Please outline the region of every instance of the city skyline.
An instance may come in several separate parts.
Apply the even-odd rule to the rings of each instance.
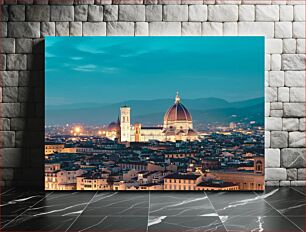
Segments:
[[[46,37],[46,106],[82,103],[103,103],[108,104],[118,102],[123,102],[128,99],[141,99],[146,100],[171,98],[174,92],[178,91],[183,94],[184,99],[194,99],[212,97],[218,97],[232,102],[247,99],[263,97],[264,64],[264,41],[262,37],[217,37],[193,37],[141,37],[137,38],[127,37],[120,38],[116,37],[109,38],[105,37],[82,38],[78,37]],[[163,83],[168,88],[160,88]],[[61,52],[65,48],[65,53]]]

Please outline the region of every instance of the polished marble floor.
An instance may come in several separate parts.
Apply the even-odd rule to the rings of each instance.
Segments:
[[[138,232],[196,232],[243,231],[260,232],[264,231],[273,232],[292,232],[305,230],[305,188],[301,187],[289,188],[267,188],[265,192],[47,192],[19,189],[1,189],[1,231],[65,231]]]

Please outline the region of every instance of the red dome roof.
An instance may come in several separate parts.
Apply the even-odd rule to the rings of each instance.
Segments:
[[[170,107],[166,113],[164,117],[164,121],[192,121],[192,119],[191,115],[184,105],[180,103],[180,99],[178,95],[177,93],[175,104]]]

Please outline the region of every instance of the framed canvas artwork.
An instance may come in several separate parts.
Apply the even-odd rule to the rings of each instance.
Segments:
[[[156,190],[160,191],[247,190],[264,190],[264,37],[256,36],[244,37],[46,37],[45,44],[45,190],[92,190],[127,191]]]

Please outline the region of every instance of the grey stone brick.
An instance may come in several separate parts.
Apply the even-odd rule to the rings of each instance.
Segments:
[[[297,173],[298,178],[296,179],[301,180],[306,180],[305,176],[306,178],[305,174],[306,176],[306,169],[305,168],[301,168],[299,169],[298,170],[298,175]]]
[[[295,5],[294,8],[294,21],[305,21],[305,5]]]
[[[271,117],[282,117],[283,115],[283,110],[271,110],[270,113]]]
[[[24,166],[24,159],[22,155],[23,153],[22,149],[18,148],[2,148],[4,149],[0,149],[1,154],[3,154],[1,158],[0,159],[2,166],[3,167],[11,167],[15,168],[18,167],[22,167],[23,164]]]
[[[305,86],[305,72],[303,71],[289,71],[285,72],[285,85],[291,87],[300,87]]]
[[[47,5],[49,2],[49,0],[33,0],[33,3],[36,5]]]
[[[305,39],[297,39],[297,47],[296,52],[300,54],[304,54],[306,50],[305,49]]]
[[[281,165],[286,168],[304,168],[305,166],[305,158],[304,153],[305,155],[305,149],[303,148],[285,148],[281,150]]]
[[[42,37],[49,36],[55,36],[55,22],[42,22],[41,25],[41,35]]]
[[[58,36],[69,36],[69,22],[56,22],[55,25],[55,35]]]
[[[208,20],[211,21],[218,21],[222,22],[231,21],[238,21],[238,6],[236,5],[209,5],[208,8]]]
[[[83,35],[86,36],[105,36],[106,34],[106,23],[104,22],[84,22],[83,25]]]
[[[189,8],[189,12],[188,17],[189,15],[189,21],[206,21],[207,19],[207,6],[205,5],[190,5]]]
[[[265,131],[265,137],[264,135],[265,139],[265,148],[266,148],[270,147],[271,143],[270,141],[271,141],[270,137],[271,137],[270,133],[271,135],[270,131]]]
[[[152,22],[153,21],[157,21],[155,22],[162,21],[162,6],[160,5],[147,5],[145,10],[146,16],[146,21]]]
[[[20,104],[18,103],[2,103],[3,111],[3,117],[16,117],[20,116]]]
[[[276,71],[281,70],[281,55],[279,54],[272,54],[271,57],[271,71]]]
[[[44,22],[50,21],[50,6],[48,5],[28,5],[26,8],[26,17],[27,21],[31,21]]]
[[[270,70],[270,61],[271,55],[269,54],[265,54],[265,71]]]
[[[25,6],[23,5],[10,5],[9,8],[9,17],[10,21],[25,21]]]
[[[280,87],[284,86],[284,72],[282,71],[271,71],[270,74],[269,82],[271,87]]]
[[[292,23],[288,22],[275,22],[275,37],[278,38],[292,38]]]
[[[114,1],[111,3],[116,4],[122,5],[121,4],[123,5],[124,4],[135,4],[140,5],[138,4],[143,4],[143,0],[113,0]]]
[[[265,117],[269,117],[270,115],[270,103],[265,103]]]
[[[305,145],[305,132],[301,132],[295,131],[293,132],[289,132],[289,147],[304,147]]]
[[[265,167],[268,168],[279,168],[280,166],[280,150],[278,149],[265,149]]]
[[[289,88],[287,87],[279,87],[278,90],[278,101],[285,102],[289,102],[290,95],[289,92]]]
[[[107,35],[112,36],[117,35],[115,36],[125,35],[123,36],[130,35],[134,35],[134,23],[132,22],[108,22],[107,25]]]
[[[149,32],[151,36],[164,36],[181,35],[181,23],[177,22],[150,22],[149,25]]]
[[[291,169],[287,169],[287,180],[297,180],[297,169],[293,168]]]
[[[305,102],[305,87],[291,87],[290,90],[290,102]]]
[[[305,68],[305,54],[283,54],[282,57],[283,64],[282,65],[284,70],[304,70]]]
[[[279,6],[277,5],[256,5],[255,13],[256,15],[256,21],[278,21],[279,19]]]
[[[268,181],[285,180],[287,179],[287,175],[286,170],[285,168],[266,168],[265,173],[265,180]]]
[[[305,131],[306,127],[305,128],[305,123],[306,119],[305,118],[301,118],[299,121],[299,130],[301,131]]]
[[[296,51],[296,40],[294,39],[283,39],[283,53],[295,53]]]
[[[75,16],[74,20],[77,21],[87,21],[88,13],[88,5],[76,5],[74,8],[74,18]]]
[[[9,37],[24,38],[36,38],[40,37],[40,23],[38,22],[9,22],[8,25],[8,33]]]
[[[182,35],[185,36],[201,36],[201,23],[199,22],[183,22],[182,25]]]
[[[145,21],[145,6],[141,5],[119,5],[119,20],[122,21]]]
[[[70,36],[82,36],[82,22],[70,22]]]
[[[4,54],[0,54],[0,70],[6,70],[6,55]]]
[[[230,36],[234,36],[238,35],[238,24],[235,22],[224,22],[223,25],[223,34],[226,35]]]
[[[240,5],[239,8],[239,21],[254,21],[255,19],[255,6],[253,5]]]
[[[16,52],[19,53],[31,53],[32,51],[32,39],[16,39]]]
[[[103,21],[103,6],[93,5],[89,5],[88,12],[88,21]]]
[[[287,117],[304,117],[305,115],[305,107],[304,103],[284,103],[284,116]]]
[[[13,38],[1,38],[0,54],[1,53],[15,53],[15,39]]]
[[[271,105],[271,109],[274,110],[282,110],[283,108],[283,103],[281,102],[272,102]]]
[[[73,21],[74,19],[74,7],[72,6],[51,6],[51,21]]]
[[[212,36],[223,35],[223,27],[222,23],[210,22],[203,22],[202,25],[202,35],[208,36]]]
[[[104,21],[117,21],[118,19],[118,5],[105,5],[104,8]]]
[[[49,4],[54,5],[73,5],[74,1],[75,0],[49,0]]]
[[[291,181],[290,184],[290,186],[293,186],[291,187],[296,186],[306,186],[306,181]]]
[[[18,87],[4,87],[2,90],[2,101],[5,102],[9,103],[10,102],[17,102],[18,96]]]
[[[265,187],[273,187],[281,185],[280,184],[280,182],[283,182],[281,181],[265,181]]]
[[[112,0],[95,0],[95,4],[100,5],[106,5],[109,4],[107,5],[112,4]]]
[[[1,118],[0,121],[0,130],[5,131],[9,131],[11,129],[10,126],[10,119],[8,118]]]
[[[282,130],[282,120],[281,118],[273,117],[266,117],[265,120],[266,130]]]
[[[266,87],[265,90],[265,101],[268,102],[273,102],[277,101],[277,88],[273,87]]]
[[[280,181],[280,186],[283,187],[289,187],[290,185],[290,181]]]
[[[293,22],[292,28],[292,32],[293,38],[305,38],[305,22]]]
[[[0,71],[0,76],[2,77],[0,81],[1,86],[9,87],[14,86],[18,86],[18,72],[16,71],[2,71],[1,73]]]
[[[293,6],[287,5],[281,5],[280,8],[280,21],[293,21]]]
[[[165,5],[163,11],[163,17],[164,21],[188,21],[188,6],[186,5]]]
[[[283,148],[288,147],[288,132],[282,131],[272,131],[270,136],[271,144],[271,148]]]
[[[296,118],[283,118],[283,130],[288,131],[295,131],[299,129],[299,120]]]
[[[0,21],[8,21],[9,16],[8,11],[9,6],[7,5],[0,5]]]
[[[144,0],[143,4],[144,3],[145,5],[149,5],[152,4],[150,5],[154,4],[158,4],[158,0]]]
[[[265,37],[270,38],[274,37],[274,23],[272,22],[240,22],[239,21],[238,26],[239,35],[254,35],[267,36]]]
[[[3,37],[7,37],[8,36],[7,27],[7,22],[0,22],[0,36]]]
[[[274,54],[275,53],[281,54],[283,50],[282,47],[282,40],[280,39],[266,39],[265,42],[265,52],[268,53]]]
[[[94,4],[95,1],[93,0],[74,0],[74,4],[76,5],[81,4],[79,5],[84,5],[85,3],[85,5],[89,4],[90,5]]]
[[[0,131],[0,138],[2,138],[2,143],[0,143],[0,146],[6,148],[10,148],[15,146],[15,132],[11,131]]]
[[[27,66],[27,59],[26,55],[18,54],[8,54],[7,57],[7,69],[10,70],[26,70]]]
[[[135,25],[135,36],[147,36],[149,34],[148,27],[148,22],[136,22]]]

